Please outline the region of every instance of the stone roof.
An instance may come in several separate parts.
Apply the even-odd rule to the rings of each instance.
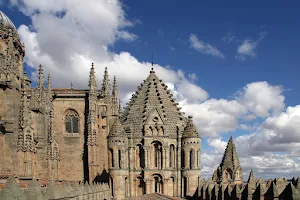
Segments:
[[[9,33],[11,30],[11,33],[17,36],[18,38],[18,34],[15,26],[11,20],[0,10],[0,31],[3,31]]]
[[[222,161],[220,165],[223,169],[229,168],[233,171],[238,167],[240,166],[234,142],[232,136],[231,136],[227,144]]]
[[[110,131],[109,135],[112,136],[124,136],[124,132],[125,133],[122,125],[119,119],[120,118],[116,118],[110,130]]]
[[[147,194],[137,197],[126,198],[126,200],[181,200],[182,198],[168,196],[163,194],[157,193],[150,193],[152,194]]]
[[[195,126],[193,122],[193,118],[190,116],[189,115],[188,119],[183,135],[183,137],[199,137],[199,135]]]
[[[144,82],[140,85],[123,112],[121,117],[121,121],[125,127],[127,125],[131,126],[133,134],[142,134],[143,126],[146,122],[149,116],[153,111],[158,112],[164,125],[165,135],[176,134],[177,129],[177,125],[184,126],[186,121],[184,116],[175,100],[172,96],[171,92],[167,89],[167,85],[160,80],[157,76],[153,70],[151,70],[150,74]]]

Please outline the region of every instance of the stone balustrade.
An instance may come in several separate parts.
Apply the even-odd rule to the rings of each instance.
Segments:
[[[108,184],[101,184],[97,183],[93,184],[83,183],[79,184],[75,183],[76,184],[71,184],[68,182],[62,185],[57,184],[53,181],[51,181],[43,188],[38,181],[34,179],[29,185],[23,188],[18,183],[14,176],[10,176],[2,190],[0,192],[0,200],[107,200],[111,199],[111,193]]]

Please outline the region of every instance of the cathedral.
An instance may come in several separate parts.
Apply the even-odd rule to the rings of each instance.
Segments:
[[[87,89],[63,88],[52,88],[50,74],[44,75],[42,65],[38,67],[37,87],[31,87],[31,81],[23,67],[23,59],[25,55],[25,47],[21,42],[14,24],[4,13],[0,11],[0,174],[13,174],[22,179],[30,179],[34,178],[51,180],[86,181],[101,181],[108,182],[114,199],[121,199],[140,196],[144,194],[159,193],[170,196],[182,197],[195,195],[200,181],[200,164],[201,138],[195,127],[191,116],[187,117],[181,111],[167,86],[157,75],[153,69],[137,89],[123,111],[119,102],[117,81],[114,76],[111,86],[107,67],[101,84],[97,83],[94,65],[91,66]],[[227,172],[226,178],[236,171],[235,166]],[[222,166],[216,175],[216,179],[220,179]]]

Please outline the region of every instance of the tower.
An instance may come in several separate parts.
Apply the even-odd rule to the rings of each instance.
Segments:
[[[87,154],[88,160],[87,158],[88,170],[88,174],[85,175],[85,179],[88,180],[92,181],[96,176],[98,171],[99,165],[97,153],[98,151],[98,144],[97,123],[96,119],[97,105],[97,93],[96,89],[97,89],[96,79],[95,74],[94,65],[92,62],[92,66],[90,70],[89,85],[88,105],[89,109],[88,114],[88,127],[87,142],[86,146],[88,155]]]
[[[238,157],[235,146],[232,136],[231,136],[227,144],[222,160],[217,170],[216,169],[214,173],[213,180],[216,182],[221,182],[225,179],[230,183],[241,183],[243,182],[242,169],[239,163]]]
[[[193,122],[193,120],[191,116],[189,116],[183,133],[182,140],[181,145],[182,143],[182,150],[181,154],[182,158],[182,192],[183,196],[193,196],[198,187],[200,174],[199,172],[200,170],[200,151],[201,139],[199,135]]]
[[[112,194],[115,199],[122,199],[125,197],[129,197],[129,183],[128,174],[129,176],[128,169],[128,139],[121,123],[119,119],[120,118],[116,118],[111,128],[108,136],[109,162],[109,166],[110,180],[111,190]]]
[[[122,113],[120,120],[128,139],[128,158],[129,162],[128,171],[128,177],[130,188],[130,195],[133,197],[156,192],[171,196],[186,196],[191,195],[196,192],[200,172],[198,155],[200,155],[200,138],[192,122],[191,118],[187,119],[181,111],[166,84],[158,77],[152,68],[149,75],[137,89]],[[181,168],[181,163],[186,161],[181,155],[181,148],[188,150],[192,147],[193,151],[192,168]],[[186,182],[187,191],[181,191],[183,175],[190,180]]]

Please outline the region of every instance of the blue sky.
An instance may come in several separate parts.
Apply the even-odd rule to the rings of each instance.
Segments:
[[[223,2],[211,1],[207,2],[195,1],[152,1],[124,0],[121,4],[111,5],[106,0],[95,2],[95,6],[82,4],[79,0],[78,6],[61,3],[38,3],[32,0],[25,2],[18,0],[0,2],[1,9],[14,23],[26,48],[26,64],[32,73],[32,79],[35,80],[35,71],[39,63],[45,65],[45,71],[51,73],[56,87],[67,87],[72,80],[77,88],[87,87],[88,70],[92,61],[96,63],[99,81],[102,75],[104,66],[107,65],[111,73],[118,76],[121,98],[125,102],[142,80],[146,78],[151,66],[152,51],[154,54],[155,70],[169,85],[186,113],[193,115],[198,129],[203,136],[203,152],[202,156],[203,176],[208,178],[212,173],[211,169],[218,165],[227,141],[231,134],[235,138],[245,176],[252,167],[259,176],[267,178],[283,175],[290,177],[296,174],[300,163],[300,153],[297,149],[300,145],[298,116],[300,118],[299,98],[300,82],[299,75],[300,18],[299,11],[300,3],[295,1],[287,3],[282,1],[237,1]],[[63,9],[65,15],[58,17]],[[289,164],[281,166],[282,161]]]

